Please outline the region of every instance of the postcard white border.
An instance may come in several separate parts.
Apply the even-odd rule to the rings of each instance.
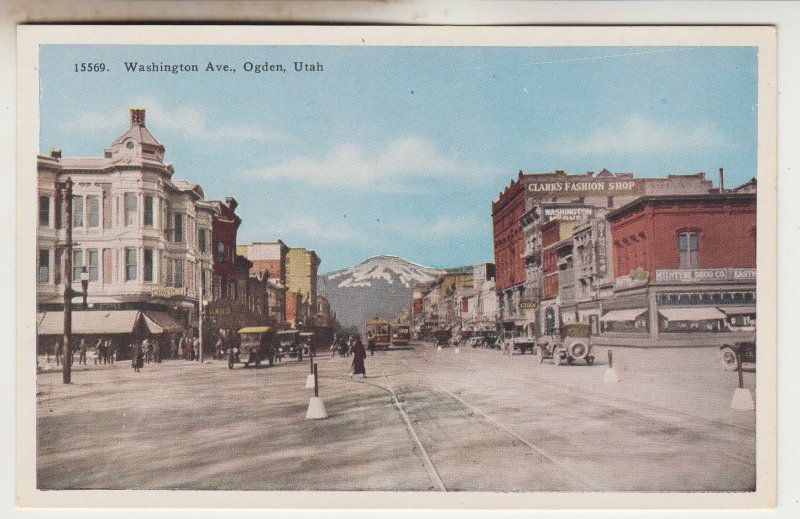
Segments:
[[[755,46],[759,47],[758,124],[758,288],[759,340],[757,414],[757,490],[752,493],[505,493],[355,492],[83,491],[40,491],[35,488],[35,364],[32,356],[20,354],[35,341],[35,270],[17,268],[17,503],[24,507],[84,507],[273,508],[571,509],[655,508],[660,509],[735,508],[774,507],[776,491],[776,358],[777,136],[776,35],[773,27],[440,27],[210,26],[66,26],[21,26],[18,31],[17,200],[35,200],[39,125],[38,94],[38,44],[141,44],[144,40],[149,45],[343,45],[534,46],[637,45],[660,46]],[[17,266],[35,265],[35,219],[30,217],[31,205],[17,204]]]

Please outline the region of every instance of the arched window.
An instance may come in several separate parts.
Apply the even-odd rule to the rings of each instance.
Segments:
[[[698,268],[698,262],[699,238],[697,232],[687,232],[682,232],[678,235],[679,255],[679,268]]]

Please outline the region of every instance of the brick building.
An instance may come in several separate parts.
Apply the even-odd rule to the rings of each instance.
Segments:
[[[671,175],[661,178],[635,178],[632,173],[613,173],[605,169],[599,173],[569,174],[560,169],[550,173],[520,173],[499,196],[492,206],[496,276],[496,290],[498,295],[500,320],[506,330],[531,330],[531,324],[542,317],[541,310],[521,309],[519,304],[535,298],[538,284],[545,281],[541,277],[542,248],[539,235],[541,225],[555,219],[576,223],[594,216],[601,217],[604,212],[617,208],[644,195],[681,194],[707,194],[712,186],[703,173],[684,175]]]
[[[613,245],[613,267],[616,278],[613,297],[603,303],[602,325],[605,333],[641,334],[656,339],[680,333],[728,332],[755,327],[756,275],[756,194],[725,192],[721,194],[658,196],[646,196],[607,214]]]
[[[251,263],[250,274],[262,276],[266,279],[268,294],[268,311],[271,321],[281,323],[287,321],[286,302],[286,257],[289,247],[280,240],[273,242],[255,242],[251,244],[237,245],[237,253],[247,258]]]
[[[213,265],[212,300],[227,299],[237,299],[236,289],[237,283],[236,252],[236,239],[241,220],[235,211],[238,204],[233,197],[227,197],[225,202],[217,201],[212,202],[214,206],[214,212],[212,220],[212,243]]]

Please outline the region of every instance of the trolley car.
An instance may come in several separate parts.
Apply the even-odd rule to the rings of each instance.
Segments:
[[[410,341],[410,328],[408,325],[396,324],[391,324],[391,343],[393,346],[408,345]]]
[[[366,327],[366,335],[368,340],[370,339],[374,341],[374,347],[377,349],[388,349],[391,343],[391,339],[390,335],[391,325],[386,321],[379,319],[368,320]]]

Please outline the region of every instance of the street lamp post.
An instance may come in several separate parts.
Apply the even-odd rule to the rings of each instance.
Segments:
[[[65,181],[57,184],[57,193],[60,198],[63,192],[63,199],[66,206],[66,231],[64,251],[65,256],[64,269],[65,288],[64,293],[64,308],[63,325],[64,329],[63,344],[63,384],[71,384],[72,347],[71,343],[72,327],[72,315],[71,300],[76,297],[82,297],[82,308],[86,311],[89,279],[89,273],[84,265],[81,270],[80,279],[82,291],[78,292],[72,289],[73,277],[72,253],[73,249],[72,194],[74,184],[68,176]]]

